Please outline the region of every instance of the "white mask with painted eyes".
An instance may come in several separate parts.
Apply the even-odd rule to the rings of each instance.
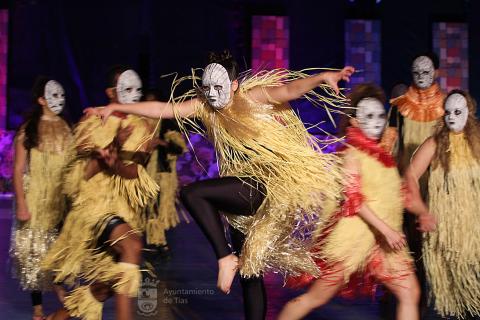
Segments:
[[[57,114],[61,113],[65,105],[65,93],[62,85],[58,82],[54,80],[49,80],[46,84],[44,90],[44,97],[47,102],[48,107],[53,113]]]
[[[413,81],[416,87],[423,89],[429,88],[433,84],[435,75],[435,70],[434,65],[432,61],[429,57],[425,56],[420,56],[413,61],[412,67],[412,71]]]
[[[357,107],[356,118],[363,133],[369,138],[374,140],[378,140],[381,136],[384,130],[386,123],[386,113],[385,109],[383,105],[379,100],[375,98],[371,98],[367,97],[362,99],[358,102]]]
[[[455,94],[450,95],[445,102],[445,114],[444,119],[447,126],[450,130],[455,132],[459,132],[463,131],[467,121],[469,112],[467,105],[467,101],[463,95],[458,93],[453,93]]]
[[[122,104],[127,104],[139,102],[142,96],[142,83],[137,73],[133,70],[130,69],[123,72],[119,77],[117,81],[116,92],[117,92],[118,102]]]
[[[202,91],[209,104],[215,109],[219,110],[224,108],[230,101],[231,89],[232,82],[229,77],[227,70],[221,65],[216,63],[210,63],[205,69],[202,78]]]

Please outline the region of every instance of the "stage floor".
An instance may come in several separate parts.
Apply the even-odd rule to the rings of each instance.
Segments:
[[[141,292],[143,297],[136,301],[137,320],[172,320],[176,319],[189,320],[205,319],[214,320],[243,320],[242,299],[240,286],[236,280],[230,295],[220,294],[215,288],[217,270],[215,258],[209,245],[194,222],[182,224],[167,234],[172,252],[171,260],[155,264],[157,279],[145,273]],[[19,320],[31,319],[30,299],[29,294],[20,290],[17,283],[11,276],[8,258],[8,250],[10,239],[11,217],[11,200],[0,199],[0,257],[3,262],[0,266],[0,319]],[[310,315],[307,319],[336,320],[366,320],[389,319],[387,315],[393,313],[380,303],[367,299],[349,301],[351,300],[336,299],[321,309]],[[301,292],[282,287],[282,279],[272,274],[265,277],[269,304],[267,319],[275,319],[280,309],[287,301]],[[51,293],[44,296],[44,307],[49,313],[60,305]],[[108,301],[105,306],[104,319],[113,319],[113,301]]]

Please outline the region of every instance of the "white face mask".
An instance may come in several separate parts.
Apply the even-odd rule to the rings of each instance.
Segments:
[[[214,108],[219,110],[224,108],[230,101],[231,89],[232,82],[230,81],[227,70],[221,65],[216,63],[210,63],[205,69],[202,78],[202,86],[201,88],[209,104]]]
[[[44,90],[44,97],[47,102],[48,107],[53,113],[57,114],[61,113],[65,105],[65,95],[64,90],[60,83],[54,80],[51,80],[46,83]]]
[[[433,84],[435,75],[435,69],[432,61],[429,57],[425,56],[420,56],[413,61],[412,67],[412,71],[413,81],[416,87],[423,89],[429,88]]]
[[[445,114],[444,119],[447,126],[450,130],[456,132],[462,132],[466,124],[469,112],[467,105],[467,101],[463,95],[458,93],[454,93],[448,97],[445,103]]]
[[[142,83],[137,73],[133,70],[130,69],[123,72],[119,77],[117,81],[116,92],[117,92],[118,102],[122,104],[127,104],[139,102],[142,96]]]
[[[374,98],[365,98],[361,99],[357,105],[357,109],[356,116],[359,126],[362,131],[367,137],[371,139],[378,140],[381,136],[384,130],[386,123],[386,114],[385,109],[383,105],[378,99]]]

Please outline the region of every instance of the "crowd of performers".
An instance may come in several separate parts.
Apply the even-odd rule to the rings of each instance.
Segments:
[[[438,63],[434,55],[418,55],[412,62],[413,83],[390,101],[392,107],[386,109],[386,97],[382,89],[373,84],[361,84],[343,96],[338,82],[349,81],[355,70],[351,66],[337,71],[325,70],[313,75],[287,70],[266,71],[239,75],[238,65],[228,52],[211,55],[202,75],[182,78],[193,82],[193,88],[180,96],[175,96],[176,80],[170,101],[161,103],[153,94],[142,100],[142,83],[134,70],[119,66],[110,70],[106,92],[111,104],[105,107],[88,108],[83,118],[72,128],[61,118],[66,96],[61,84],[50,78],[38,78],[33,91],[35,110],[20,128],[16,136],[14,182],[16,197],[16,221],[12,235],[11,253],[22,288],[31,292],[34,320],[46,319],[42,309],[42,291],[54,288],[64,307],[48,316],[48,320],[75,317],[87,320],[101,320],[103,301],[114,296],[116,319],[133,319],[132,299],[137,295],[141,278],[142,248],[158,254],[167,248],[165,231],[179,223],[176,207],[177,195],[209,241],[218,261],[218,288],[228,295],[234,277],[239,273],[246,319],[266,319],[267,297],[262,276],[267,272],[280,272],[290,287],[308,287],[307,291],[285,305],[278,318],[284,320],[300,319],[338,294],[360,294],[374,290],[376,282],[382,284],[397,298],[396,319],[421,319],[422,292],[442,317],[480,317],[480,239],[476,236],[480,230],[476,200],[480,192],[480,130],[475,115],[475,102],[468,93],[459,89],[444,94],[436,82]],[[193,183],[178,190],[175,159],[187,150],[184,135],[189,129],[204,134],[213,143],[218,161],[220,177]],[[311,135],[288,102],[302,98],[308,99],[312,104],[341,114],[338,137],[346,137],[337,153],[322,153],[322,142]],[[226,236],[222,216],[228,221],[230,234]]]

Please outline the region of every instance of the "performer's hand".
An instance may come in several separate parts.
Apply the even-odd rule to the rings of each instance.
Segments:
[[[435,216],[429,212],[428,213],[422,214],[417,217],[417,221],[418,225],[417,229],[422,232],[430,232],[436,230],[437,220]]]
[[[103,123],[105,123],[109,116],[115,111],[114,108],[115,104],[111,104],[105,107],[91,108],[87,108],[82,112],[88,116],[93,115],[100,116],[100,119],[101,117]]]
[[[20,205],[22,206],[17,206],[16,211],[16,219],[21,222],[25,222],[31,219],[31,215],[26,206],[27,205]]]
[[[323,73],[323,79],[324,83],[331,87],[335,92],[338,95],[340,91],[338,87],[338,82],[342,80],[349,82],[352,75],[355,71],[354,67],[350,66],[345,66],[342,70],[338,71],[328,71]]]
[[[83,110],[84,115],[88,117],[88,116],[99,115],[100,115],[100,108],[92,107],[88,107]]]
[[[388,230],[383,233],[384,236],[390,248],[395,251],[400,250],[406,246],[406,240],[405,236],[402,232],[396,231],[390,228],[388,228]]]

